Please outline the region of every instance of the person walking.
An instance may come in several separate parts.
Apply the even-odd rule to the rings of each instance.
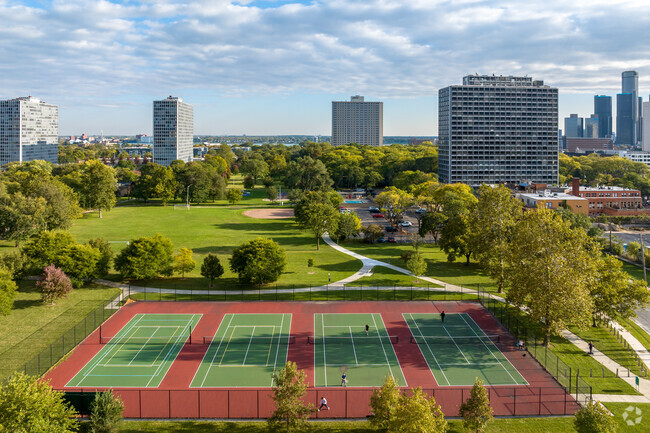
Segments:
[[[443,309],[440,315],[442,325],[443,324],[444,324],[446,314]]]
[[[369,334],[369,326],[367,323],[365,326],[365,330],[367,337]]]
[[[590,340],[588,344],[589,352],[587,352],[591,355],[593,355],[593,347],[594,347],[592,342]]]
[[[323,396],[322,395],[320,402],[320,407],[319,405],[318,411],[325,410],[330,410],[330,408],[328,406],[326,398]]]

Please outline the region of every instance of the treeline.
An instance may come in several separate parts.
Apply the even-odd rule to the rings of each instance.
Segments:
[[[582,183],[591,186],[601,185],[626,187],[640,190],[643,197],[650,195],[650,168],[645,164],[617,156],[604,157],[594,153],[584,156],[571,157],[561,153],[559,157],[559,178],[560,184],[569,184],[574,176],[581,179]]]

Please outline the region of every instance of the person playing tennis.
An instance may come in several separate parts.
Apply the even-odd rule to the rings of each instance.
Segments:
[[[346,387],[347,387],[347,377],[345,371],[342,375],[341,380],[341,386]]]
[[[369,326],[367,323],[365,326],[365,330],[367,337],[369,334]]]
[[[330,410],[329,406],[328,408],[326,397],[322,396],[320,401],[320,405],[318,409],[318,411],[321,411],[324,407],[324,410]]]

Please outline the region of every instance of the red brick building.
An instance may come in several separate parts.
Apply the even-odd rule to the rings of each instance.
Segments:
[[[579,178],[573,178],[571,194],[575,196],[587,199],[589,203],[589,216],[595,216],[602,214],[632,215],[645,212],[643,209],[641,192],[637,190],[613,186],[601,186],[595,187],[579,186]]]

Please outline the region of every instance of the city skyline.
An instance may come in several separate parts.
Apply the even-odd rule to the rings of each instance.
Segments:
[[[60,134],[121,134],[152,133],[151,102],[173,93],[195,106],[195,133],[215,135],[298,134],[330,135],[331,102],[362,93],[368,101],[384,101],[384,135],[437,135],[437,90],[458,83],[459,77],[471,74],[534,76],[559,89],[559,121],[573,112],[587,118],[593,111],[593,95],[616,96],[620,91],[620,72],[630,69],[639,72],[639,94],[646,102],[650,89],[650,49],[642,37],[645,6],[633,1],[578,1],[569,5],[559,1],[532,1],[523,6],[515,0],[446,2],[439,1],[407,2],[274,1],[157,2],[25,1],[0,1],[0,16],[6,24],[0,36],[4,57],[13,59],[0,70],[0,100],[32,95],[60,107]]]

